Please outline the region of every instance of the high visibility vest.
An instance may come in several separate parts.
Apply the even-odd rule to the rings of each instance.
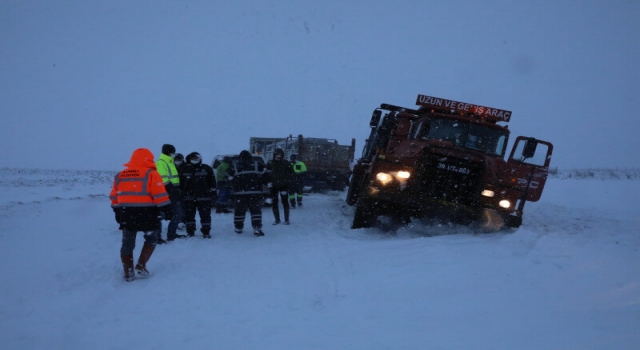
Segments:
[[[301,161],[292,162],[294,171],[296,174],[299,174],[307,171],[306,165]]]
[[[110,198],[112,202],[112,207],[136,207],[163,206],[171,203],[160,175],[155,169],[143,168],[129,168],[118,173],[115,177],[113,187],[110,194]]]
[[[179,180],[179,175],[174,163],[173,159],[171,157],[164,154],[162,154],[156,163],[156,167],[158,172],[161,176],[164,184],[167,185],[170,183],[174,185],[179,186],[180,181]]]

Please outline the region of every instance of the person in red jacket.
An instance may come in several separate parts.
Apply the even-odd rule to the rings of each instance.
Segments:
[[[133,255],[137,232],[142,230],[145,241],[138,262],[135,266],[135,270],[141,278],[149,276],[146,264],[154,251],[161,229],[161,213],[164,213],[164,220],[170,220],[173,215],[170,201],[161,177],[156,168],[152,152],[145,148],[138,148],[133,153],[129,162],[123,165],[127,168],[118,173],[115,177],[113,187],[110,194],[111,205],[116,219],[122,231],[122,245],[120,251],[121,259],[124,270],[124,279],[131,282],[135,277]]]

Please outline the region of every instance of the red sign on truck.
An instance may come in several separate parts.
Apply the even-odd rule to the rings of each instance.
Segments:
[[[493,108],[466,103],[423,95],[418,95],[416,104],[427,108],[444,109],[449,109],[456,112],[463,113],[470,113],[489,119],[497,121],[509,122],[512,111],[510,111]]]

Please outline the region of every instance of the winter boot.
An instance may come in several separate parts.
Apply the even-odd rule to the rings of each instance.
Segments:
[[[134,280],[135,276],[133,264],[133,256],[134,255],[131,254],[127,255],[121,255],[121,260],[123,265],[124,273],[124,277],[125,281],[129,282]]]
[[[146,267],[146,264],[155,250],[154,246],[144,244],[138,262],[135,267],[135,269],[140,277],[148,277],[150,273],[149,272]]]
[[[176,239],[181,239],[186,238],[186,235],[177,234],[173,236],[167,238],[167,241],[174,241]]]
[[[222,206],[220,205],[216,205],[216,209],[215,213],[219,214],[222,213],[223,213],[222,208]]]
[[[264,234],[262,230],[260,229],[262,228],[254,228],[254,235],[259,237],[260,236],[264,236]]]

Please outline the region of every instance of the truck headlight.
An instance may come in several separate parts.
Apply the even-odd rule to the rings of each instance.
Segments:
[[[482,196],[489,197],[494,197],[495,194],[494,191],[490,190],[484,190],[481,192]]]
[[[510,208],[511,204],[508,200],[502,200],[499,202],[499,206],[504,208],[506,209]]]
[[[393,178],[392,177],[390,174],[382,172],[381,172],[376,175],[376,179],[382,183],[384,185],[385,185],[392,181]]]
[[[397,172],[397,177],[401,179],[408,179],[410,177],[410,173],[407,171],[401,171]]]

